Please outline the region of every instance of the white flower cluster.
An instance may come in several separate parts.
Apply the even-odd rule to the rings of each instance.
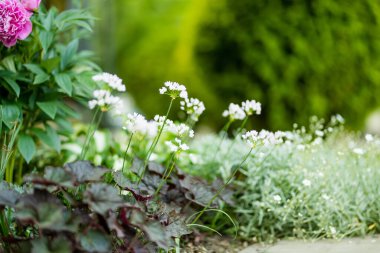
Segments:
[[[122,82],[122,81],[118,76],[108,73],[104,72],[96,75],[92,78],[94,81],[99,82],[101,81],[107,83],[109,87],[116,91],[123,92],[126,90],[125,86]]]
[[[191,99],[186,98],[185,100],[180,102],[181,107],[180,108],[188,114],[192,120],[197,121],[198,121],[200,115],[204,112],[205,108],[204,103],[198,99],[196,98],[189,98]]]
[[[247,100],[244,102],[242,102],[242,108],[248,117],[249,116],[255,114],[260,115],[261,113],[261,103],[254,100]]]
[[[123,128],[131,133],[135,134],[137,133],[145,136],[152,137],[156,136],[158,131],[158,126],[156,122],[152,121],[147,121],[144,116],[141,115],[137,113],[132,113],[134,114],[128,114]]]
[[[175,123],[171,120],[167,119],[166,121],[165,130],[168,132],[172,133],[178,137],[185,137],[185,135],[188,135],[188,137],[193,138],[195,133],[194,132],[189,126],[183,123],[177,124]],[[161,128],[165,119],[165,117],[164,116],[156,115],[154,118],[154,119]]]
[[[232,121],[237,120],[243,120],[246,116],[246,115],[244,111],[239,105],[232,103],[231,103],[228,108],[228,110],[225,110],[222,115],[224,117],[230,117],[228,118]]]
[[[95,90],[93,93],[93,95],[94,99],[90,100],[88,103],[89,107],[91,110],[98,106],[100,107],[102,111],[106,111],[111,108],[109,107],[116,106],[121,102],[121,101],[119,97],[115,96],[112,95],[110,91],[106,90]]]
[[[180,139],[176,138],[175,139],[174,141],[166,141],[165,143],[169,148],[171,152],[178,152],[185,151],[189,149],[188,145],[184,144]]]
[[[180,84],[176,82],[166,81],[168,82],[165,82],[163,87],[159,89],[160,94],[165,94],[169,95],[172,99],[175,99],[179,97],[186,99],[188,98],[188,94],[185,86]]]
[[[275,145],[283,142],[283,138],[286,137],[284,133],[279,131],[274,133],[266,130],[262,130],[259,132],[252,130],[253,131],[249,131],[242,135],[242,139],[245,140],[250,147],[253,148],[258,144],[265,145],[263,146]]]

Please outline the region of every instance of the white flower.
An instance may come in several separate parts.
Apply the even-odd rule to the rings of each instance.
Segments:
[[[167,119],[166,121],[165,130],[177,136],[178,137],[185,137],[185,135],[188,135],[188,137],[193,138],[195,134],[193,130],[187,125],[183,123],[177,124],[172,121],[173,120]],[[164,116],[156,115],[154,118],[154,119],[161,128],[165,119],[165,117]]]
[[[120,102],[121,104],[121,100],[119,97],[115,96],[112,95],[110,91],[106,90],[95,90],[93,93],[93,95],[94,99],[90,100],[88,103],[90,109],[94,109],[97,105],[98,106],[103,110],[101,111],[106,111],[110,109],[113,106],[117,106]]]
[[[374,139],[373,135],[369,134],[367,134],[366,133],[365,138],[367,142],[372,142]]]
[[[242,120],[246,117],[246,113],[244,111],[239,105],[232,103],[231,103],[228,108],[228,110],[225,110],[222,115],[224,117],[230,117],[228,118],[232,121],[237,120]]]
[[[302,182],[303,185],[307,187],[310,187],[311,185],[311,181],[307,179],[304,179]]]
[[[171,152],[179,152],[188,150],[189,148],[186,144],[182,143],[183,142],[179,139],[177,138],[176,137],[174,141],[166,141],[165,143],[169,148]]]
[[[186,98],[185,100],[180,102],[181,107],[180,108],[188,114],[192,120],[197,121],[198,121],[200,115],[204,112],[205,108],[204,103],[199,100],[200,99],[194,98],[189,98],[191,99]]]
[[[169,95],[172,99],[175,99],[179,97],[185,99],[189,98],[188,97],[188,94],[185,86],[180,84],[176,82],[166,81],[168,82],[165,82],[163,87],[159,89],[160,94],[165,94]]]
[[[322,194],[322,198],[327,201],[331,199],[330,198],[327,194]]]
[[[281,201],[281,196],[277,195],[275,195],[274,194],[273,199],[276,203],[280,203]]]
[[[332,235],[335,235],[337,232],[335,227],[330,226],[329,228]]]
[[[248,100],[244,102],[243,101],[241,107],[245,112],[248,116],[255,114],[260,115],[261,113],[261,103],[254,100]]]
[[[320,130],[316,130],[315,133],[317,136],[322,137],[324,136],[324,132]]]
[[[359,148],[355,148],[351,151],[353,151],[353,153],[360,155],[364,155],[365,153],[365,151],[363,149]]]
[[[106,83],[111,88],[120,92],[124,92],[126,90],[125,86],[122,82],[122,81],[118,76],[108,73],[104,72],[96,75],[92,78],[94,81],[99,82],[101,81]]]
[[[248,145],[252,148],[255,146],[258,140],[258,132],[254,130],[250,131],[249,131],[242,135],[242,139],[246,141]]]
[[[123,128],[124,129],[134,134],[138,133],[145,136],[152,137],[156,136],[158,131],[158,125],[156,122],[152,121],[147,121],[144,116],[141,115],[137,113],[132,113],[134,114],[128,114],[127,117],[125,124]]]
[[[121,158],[117,158],[114,162],[114,163],[112,168],[114,172],[120,171],[124,168],[122,168],[123,166],[123,159]]]

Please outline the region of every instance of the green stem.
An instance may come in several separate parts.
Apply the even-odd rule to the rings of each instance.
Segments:
[[[221,193],[231,181],[237,172],[250,156],[253,150],[253,148],[251,148],[247,155],[244,158],[240,164],[235,169],[231,174],[224,185],[222,186],[207,204],[202,210],[196,217],[192,222],[192,224],[193,224],[199,220],[199,219],[203,214],[210,206],[214,201]]]
[[[159,140],[161,136],[166,123],[170,112],[173,104],[174,99],[172,98],[169,105],[165,118],[158,134],[154,140],[153,141],[148,151],[148,153],[143,165],[142,170],[143,170],[140,176],[140,173],[141,167],[140,167],[138,172],[139,176],[138,185],[141,182],[144,176],[146,169],[146,167],[153,152],[158,143]]]
[[[88,150],[90,142],[95,133],[99,126],[102,119],[103,113],[104,112],[101,112],[99,108],[98,108],[95,113],[89,128],[88,132],[86,136],[85,142],[81,153],[80,160],[86,159],[85,158],[86,154]],[[95,125],[93,125],[96,118],[98,114],[99,114],[97,121],[96,121]],[[100,112],[100,114],[98,113]]]
[[[20,159],[18,169],[16,182],[20,185],[22,182],[22,171],[24,160],[22,159]]]
[[[167,180],[171,174],[175,166],[175,161],[174,157],[176,156],[173,156],[172,163],[168,172],[169,173],[165,173],[168,171],[166,169],[164,173],[161,181],[160,184],[154,194],[154,196],[157,196],[163,186],[167,181]]]
[[[214,154],[213,157],[212,161],[215,161],[217,154],[218,153],[225,138],[227,137],[228,131],[232,123],[232,122],[230,119],[223,128],[222,131],[222,136],[217,146],[217,149],[216,149]]]
[[[125,161],[126,161],[128,151],[132,141],[133,137],[134,134],[132,133],[129,140],[127,147],[124,153],[122,168],[122,172],[124,172]]]
[[[232,142],[225,155],[226,156],[228,156],[230,151],[231,151],[234,146],[239,135],[240,135],[244,128],[248,120],[249,116],[246,116],[241,125],[236,133],[236,134],[233,140],[232,141]]]

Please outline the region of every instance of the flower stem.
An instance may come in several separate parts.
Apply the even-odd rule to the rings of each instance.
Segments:
[[[220,140],[218,146],[217,144],[217,149],[215,151],[212,161],[215,161],[217,154],[220,150],[222,144],[225,138],[227,137],[228,131],[232,123],[232,122],[230,119],[225,125],[222,130],[222,136]]]
[[[249,117],[247,116],[246,116],[241,125],[236,133],[236,134],[233,140],[232,141],[232,142],[225,155],[226,156],[227,156],[234,146],[239,135],[240,135],[244,128],[247,122]]]
[[[167,181],[167,180],[171,174],[175,166],[175,154],[173,154],[172,159],[172,161],[169,171],[165,170],[164,175],[163,173],[162,179],[157,189],[154,194],[154,196],[157,196],[163,186]]]
[[[139,175],[139,177],[138,183],[139,185],[144,176],[146,169],[146,167],[153,152],[158,143],[159,140],[161,136],[166,123],[170,112],[173,104],[174,99],[172,98],[169,105],[165,118],[158,134],[154,140],[153,141],[149,149],[142,168],[140,166],[138,173]],[[142,169],[142,172],[140,176],[140,171]]]
[[[217,192],[202,210],[196,217],[192,222],[192,224],[193,224],[199,220],[199,219],[203,214],[210,206],[214,201],[222,192],[231,181],[234,177],[237,172],[250,156],[253,150],[253,148],[252,147],[248,153],[237,167],[236,167],[227,180],[225,184],[221,187],[219,189]]]
[[[133,137],[134,134],[132,133],[129,140],[127,147],[124,153],[122,168],[123,173],[124,172],[124,168],[126,159],[127,157],[127,153],[131,144]]]
[[[103,111],[102,113],[98,107],[93,117],[92,121],[90,125],[89,130],[86,136],[85,142],[81,153],[80,160],[84,160],[89,147],[89,144],[91,140],[99,126],[103,116]],[[98,118],[94,126],[94,123],[98,114],[99,114]],[[100,111],[100,115],[99,113]]]

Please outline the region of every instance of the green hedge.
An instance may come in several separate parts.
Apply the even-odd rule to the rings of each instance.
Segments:
[[[269,1],[261,0],[222,0],[214,1],[194,0],[190,1],[146,0],[137,1],[128,0],[111,3],[100,1],[100,10],[111,10],[103,20],[104,27],[100,32],[101,43],[99,49],[103,49],[104,59],[108,60],[104,67],[117,72],[127,80],[128,88],[137,100],[138,104],[148,115],[152,115],[159,108],[164,112],[166,105],[156,93],[147,91],[157,88],[167,79],[182,82],[188,86],[191,92],[205,101],[207,109],[208,124],[213,120],[220,125],[220,114],[229,102],[236,102],[248,98],[261,100],[265,105],[264,114],[255,125],[273,128],[290,128],[293,122],[305,123],[310,116],[314,114],[323,117],[336,113],[341,113],[352,127],[362,127],[366,115],[380,103],[378,98],[380,79],[380,2],[371,0],[354,1],[336,0],[304,1],[278,0]]]

